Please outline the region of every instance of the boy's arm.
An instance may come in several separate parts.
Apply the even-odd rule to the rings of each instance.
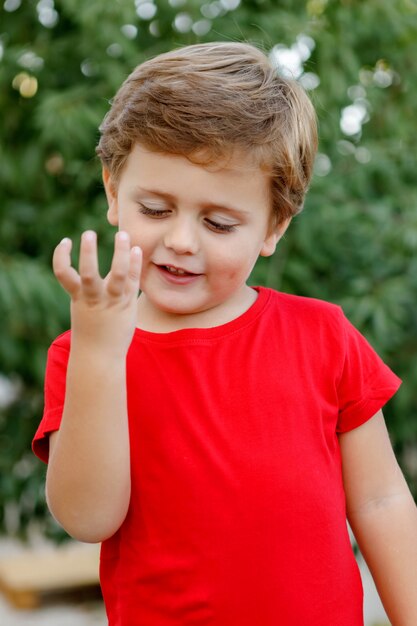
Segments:
[[[393,626],[415,626],[417,622],[417,509],[394,455],[381,410],[373,418],[361,426],[339,436],[342,457],[344,486],[345,486],[348,519],[362,553],[370,569],[383,604]]]
[[[136,324],[137,300],[140,271],[140,251],[130,248],[129,238],[123,233],[117,233],[111,270],[104,280],[99,277],[95,234],[90,232],[82,235],[80,254],[79,274],[71,267],[70,256],[71,242],[65,239],[56,249],[53,262],[55,275],[71,296],[71,350],[68,364],[65,401],[61,425],[59,431],[51,435],[46,487],[48,505],[52,513],[69,534],[82,541],[98,542],[112,535],[120,526],[127,512],[130,496],[130,464],[125,371],[126,356]]]

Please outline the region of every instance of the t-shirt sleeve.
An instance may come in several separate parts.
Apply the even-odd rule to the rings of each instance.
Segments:
[[[365,338],[347,319],[341,311],[343,328],[344,352],[343,366],[338,384],[339,410],[337,432],[342,433],[358,427],[376,414],[396,392],[402,382],[382,360]]]
[[[48,351],[47,361],[45,374],[44,393],[44,410],[42,419],[36,432],[32,444],[33,451],[43,462],[48,462],[49,454],[49,437],[50,433],[59,429],[61,421],[64,404],[66,384],[66,376],[69,354],[70,345],[69,340],[69,334],[64,334],[54,341]]]

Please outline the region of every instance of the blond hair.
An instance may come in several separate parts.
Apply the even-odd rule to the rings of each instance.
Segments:
[[[271,182],[271,199],[274,221],[278,224],[301,211],[310,180],[317,144],[316,116],[310,100],[297,82],[283,78],[263,52],[250,44],[217,42],[188,46],[159,55],[137,66],[119,89],[100,127],[101,137],[96,151],[116,184],[126,160],[136,142],[152,150],[185,156],[192,161],[211,166],[236,151],[244,153],[254,159],[254,163],[269,173]]]

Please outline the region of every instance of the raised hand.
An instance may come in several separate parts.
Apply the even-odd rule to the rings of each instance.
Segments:
[[[63,239],[55,250],[53,258],[53,268],[56,278],[71,297],[71,317],[72,341],[81,343],[87,348],[103,351],[108,355],[125,356],[130,344],[136,324],[138,290],[139,290],[142,256],[140,248],[136,246],[131,248],[129,235],[123,231],[116,233],[114,252],[110,271],[104,279],[99,274],[97,251],[97,239],[95,231],[85,231],[81,238],[79,265],[79,272],[71,265],[71,253],[72,243],[70,239]]]

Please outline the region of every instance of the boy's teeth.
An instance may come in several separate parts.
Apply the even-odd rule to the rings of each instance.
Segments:
[[[183,270],[174,268],[170,266],[166,266],[166,269],[171,273],[178,275],[184,275],[187,273]]]

